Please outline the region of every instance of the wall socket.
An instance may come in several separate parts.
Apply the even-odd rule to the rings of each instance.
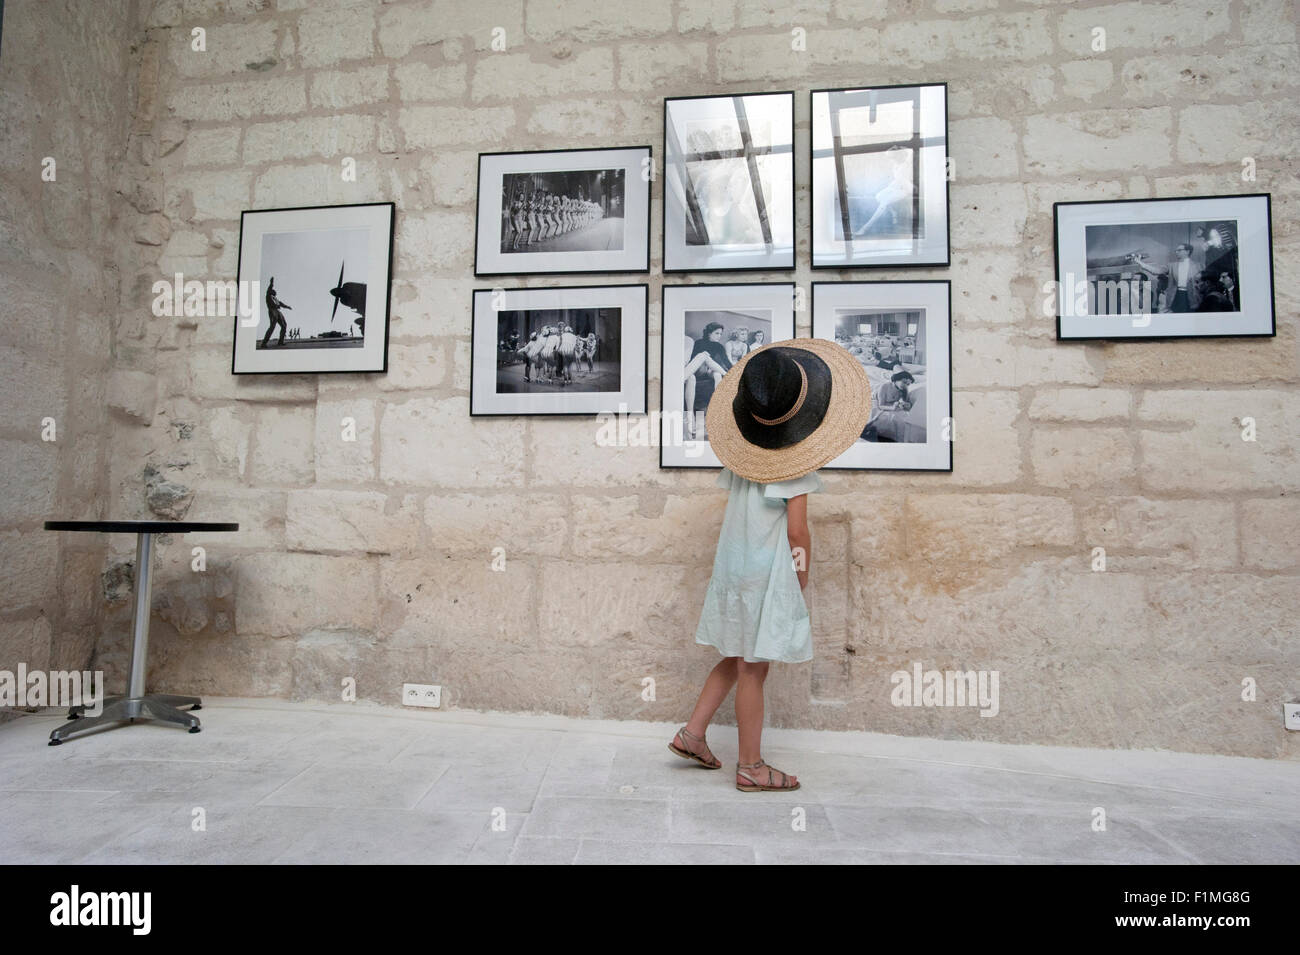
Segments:
[[[411,706],[436,708],[440,706],[441,689],[440,685],[414,684],[408,683],[403,685],[401,704]]]
[[[1290,703],[1284,703],[1284,725],[1287,730],[1300,730],[1300,702],[1294,702]]]

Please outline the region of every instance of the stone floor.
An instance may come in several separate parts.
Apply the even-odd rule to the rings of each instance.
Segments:
[[[672,756],[665,747],[675,728],[660,724],[568,720],[556,717],[395,710],[354,704],[327,705],[211,698],[201,711],[202,733],[148,723],[100,732],[48,748],[48,732],[63,721],[59,713],[25,716],[0,725],[0,863],[858,863],[1300,863],[1300,763],[1154,752],[1089,750],[903,738],[861,733],[768,730],[764,756],[805,781],[796,793],[743,794],[733,788],[735,730],[719,726],[709,736],[725,769],[714,773]],[[1105,809],[1106,831],[1092,829],[1094,808]]]

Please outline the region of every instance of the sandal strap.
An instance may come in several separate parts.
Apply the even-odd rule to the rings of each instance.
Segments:
[[[704,743],[705,754],[690,753],[690,755],[710,765],[717,760],[710,750],[704,736],[695,736],[684,727],[678,732],[686,739]]]
[[[746,764],[737,763],[737,774],[743,776],[753,784],[760,785],[757,780],[742,770],[750,769],[755,770],[764,767],[768,768],[768,779],[766,785],[770,787],[775,787],[773,771],[782,773],[782,782],[780,788],[789,788],[789,776],[784,771],[776,770],[761,759],[754,764]]]

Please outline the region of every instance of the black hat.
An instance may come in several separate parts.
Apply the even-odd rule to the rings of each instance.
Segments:
[[[747,353],[723,377],[710,401],[706,417],[709,445],[723,465],[739,476],[760,483],[789,480],[814,471],[842,454],[858,439],[870,416],[870,383],[862,364],[835,341],[800,337],[766,345]]]
[[[732,406],[737,427],[747,441],[762,448],[777,449],[794,444],[811,434],[823,420],[829,403],[831,388],[830,370],[824,361],[810,351],[778,346],[756,353],[743,369]]]

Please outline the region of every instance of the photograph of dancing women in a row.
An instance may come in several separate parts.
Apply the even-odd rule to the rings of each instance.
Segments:
[[[624,246],[624,199],[625,171],[620,169],[505,174],[502,178],[501,229],[500,253],[510,253],[623,250]]]
[[[705,415],[716,386],[726,372],[750,350],[760,347],[771,339],[772,316],[769,310],[688,310],[684,312],[687,361],[684,369],[683,440],[706,440]]]
[[[573,391],[578,392],[617,392],[621,390],[621,310],[617,308],[581,308],[577,309],[542,309],[503,311],[498,313],[497,393]]]

